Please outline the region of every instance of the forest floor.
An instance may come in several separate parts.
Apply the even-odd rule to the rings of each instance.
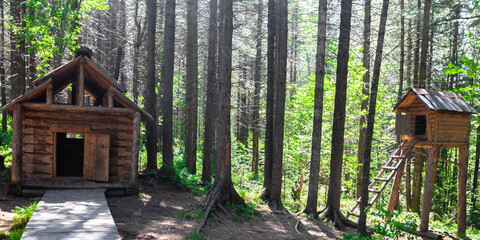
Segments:
[[[107,197],[108,204],[118,230],[123,239],[184,239],[188,237],[193,237],[192,233],[197,229],[202,212],[199,206],[202,196],[193,194],[177,187],[173,182],[153,179],[140,183],[143,187],[138,195],[115,197]],[[285,213],[276,213],[270,210],[267,204],[259,204],[256,209],[259,213],[251,215],[250,219],[229,216],[224,213],[216,213],[214,217],[211,217],[202,232],[206,239],[331,239],[342,238],[342,232],[324,223],[310,221],[297,216]],[[12,211],[16,206],[24,206],[33,202],[36,198],[14,197],[6,195],[7,184],[3,182],[0,185],[0,232],[8,231],[12,225],[12,220],[15,215]],[[354,232],[354,229],[346,229],[346,232]]]

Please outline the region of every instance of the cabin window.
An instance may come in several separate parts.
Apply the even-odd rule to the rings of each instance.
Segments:
[[[66,138],[69,139],[84,139],[83,133],[66,133]]]
[[[425,135],[426,133],[426,116],[424,115],[418,115],[420,116],[415,116],[415,135]]]

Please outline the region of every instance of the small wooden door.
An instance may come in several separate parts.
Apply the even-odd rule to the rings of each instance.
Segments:
[[[83,175],[84,179],[98,181],[102,181],[107,182],[109,173],[109,156],[110,136],[106,134],[85,133],[84,140],[84,171]]]

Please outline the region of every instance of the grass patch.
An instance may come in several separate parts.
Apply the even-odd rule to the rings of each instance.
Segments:
[[[205,235],[201,233],[199,233],[195,231],[193,232],[188,236],[187,235],[186,239],[192,239],[194,240],[205,239]]]
[[[21,207],[17,206],[16,205],[15,209],[11,211],[17,215],[13,218],[13,225],[9,233],[1,233],[0,235],[0,239],[19,240],[20,240],[24,232],[25,228],[29,220],[32,216],[40,200],[39,198],[32,203],[26,206]]]

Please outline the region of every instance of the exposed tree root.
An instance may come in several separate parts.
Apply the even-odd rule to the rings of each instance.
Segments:
[[[357,228],[358,224],[350,220],[343,215],[339,210],[330,208],[331,207],[326,207],[321,213],[319,216],[321,218],[326,218],[331,221],[332,221],[335,227],[341,230],[345,229],[345,225],[355,228]]]
[[[232,204],[245,205],[244,201],[238,194],[233,187],[233,185],[222,181],[223,182],[215,182],[211,189],[208,191],[204,207],[204,214],[200,223],[199,227],[197,228],[197,232],[200,232],[205,225],[212,210],[216,207],[228,215],[230,215],[226,209],[221,204],[228,202]]]
[[[300,234],[299,230],[298,229],[299,225],[301,221],[302,220],[297,220],[296,224],[295,225],[295,229],[298,234]]]

